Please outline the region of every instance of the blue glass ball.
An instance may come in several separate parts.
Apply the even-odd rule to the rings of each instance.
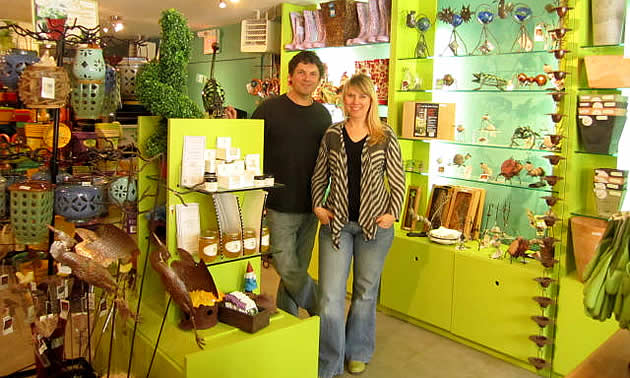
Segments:
[[[482,23],[483,24],[489,24],[493,21],[494,17],[494,15],[492,12],[486,11],[480,11],[482,12],[478,12],[477,17],[478,21]]]
[[[513,15],[518,22],[523,22],[530,18],[532,14],[532,12],[531,8],[527,7],[519,7],[514,10]]]
[[[426,32],[431,26],[431,22],[428,17],[421,17],[416,20],[416,27],[418,31],[422,32]]]
[[[463,18],[458,14],[453,14],[451,22],[451,25],[456,28],[456,27],[460,26],[463,22]]]

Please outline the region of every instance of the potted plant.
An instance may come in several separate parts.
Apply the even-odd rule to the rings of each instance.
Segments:
[[[50,7],[44,8],[39,16],[46,20],[47,34],[50,39],[57,40],[61,39],[61,38],[64,33],[64,29],[67,17],[67,15],[61,10],[57,8]]]

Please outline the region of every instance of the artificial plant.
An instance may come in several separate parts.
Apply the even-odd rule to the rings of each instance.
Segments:
[[[173,8],[163,11],[159,22],[161,27],[160,57],[158,61],[153,61],[146,65],[138,74],[136,80],[136,92],[139,100],[152,114],[168,118],[200,118],[204,115],[201,110],[188,96],[186,92],[187,72],[187,65],[189,61],[193,36],[183,15]]]

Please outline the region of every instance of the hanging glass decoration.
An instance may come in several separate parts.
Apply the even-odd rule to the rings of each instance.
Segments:
[[[496,53],[500,53],[499,43],[496,37],[492,34],[488,28],[488,25],[493,22],[495,15],[491,10],[492,8],[486,4],[482,4],[477,8],[476,17],[482,26],[480,37],[475,49],[471,52],[473,56],[478,54],[485,55],[491,54],[496,48]]]
[[[452,29],[448,44],[441,55],[444,55],[448,48],[455,56],[462,55],[461,52],[465,55],[469,55],[467,47],[463,39],[456,29],[464,23],[470,22],[471,18],[470,6],[462,6],[460,13],[456,13],[449,7],[444,8],[439,11],[437,15],[439,20],[450,25]]]
[[[512,52],[528,52],[533,50],[533,41],[527,29],[527,23],[532,19],[532,11],[530,7],[525,4],[520,3],[515,5],[512,15],[513,15],[513,19],[519,26],[519,30],[511,49]]]
[[[416,45],[415,50],[414,56],[417,58],[427,58],[429,55],[429,48],[425,36],[425,32],[429,30],[432,25],[431,21],[425,14],[421,14],[416,17],[416,11],[408,11],[406,25],[417,30],[419,34],[418,41]]]

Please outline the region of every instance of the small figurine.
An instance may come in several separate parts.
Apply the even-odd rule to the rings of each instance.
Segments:
[[[245,275],[244,274],[245,284],[244,290],[247,294],[252,292],[257,288],[258,288],[256,275],[251,264],[251,263],[248,262]]]
[[[479,87],[472,90],[480,90],[484,85],[493,86],[502,91],[504,91],[512,84],[508,81],[496,75],[480,72],[478,73],[473,73],[473,78],[472,83],[479,83]]]

